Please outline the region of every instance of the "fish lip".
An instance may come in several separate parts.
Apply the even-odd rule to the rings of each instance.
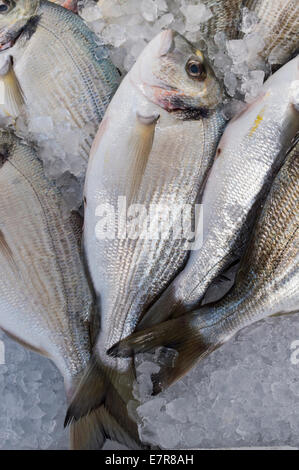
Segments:
[[[0,43],[0,52],[4,51],[11,48],[16,43],[13,41],[9,41],[5,43]]]
[[[22,34],[26,25],[24,27],[19,30],[16,34],[9,33],[9,31],[5,30],[4,31],[2,30],[0,34],[0,38],[3,36],[3,41],[0,40],[0,52],[9,49],[15,45],[15,44]]]
[[[220,105],[219,101],[213,106],[208,107],[203,105],[193,106],[184,104],[184,99],[185,95],[178,89],[162,82],[158,82],[154,85],[151,84],[143,80],[141,82],[141,87],[130,75],[130,82],[135,89],[142,93],[142,95],[152,102],[154,104],[167,111],[168,113],[180,115],[182,113],[190,111],[190,115],[196,113],[198,115],[197,120],[201,117],[208,117],[210,113]],[[163,100],[163,92],[160,99],[154,93],[159,91],[166,92]],[[223,91],[221,88],[220,95],[222,95]],[[148,90],[152,91],[149,93],[146,91]]]

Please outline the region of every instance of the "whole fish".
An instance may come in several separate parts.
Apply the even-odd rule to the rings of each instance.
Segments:
[[[165,291],[153,307],[148,311],[138,327],[143,329],[169,318],[194,309],[199,303],[212,281],[240,257],[246,245],[256,211],[282,163],[287,150],[299,129],[298,96],[299,56],[284,66],[265,82],[260,94],[241,114],[232,120],[226,128],[217,149],[216,158],[208,178],[201,204],[202,223],[197,225],[198,237],[202,239],[201,248],[192,251],[185,267]]]
[[[263,46],[257,55],[254,51],[248,58],[248,65],[252,68],[257,65],[260,60],[267,60],[273,65],[284,64],[299,48],[299,39],[298,35],[299,27],[299,4],[298,0],[245,0],[244,6],[256,14],[258,22],[252,29],[252,33],[258,36],[264,42]]]
[[[171,320],[133,335],[118,346],[118,354],[124,356],[148,350],[162,345],[176,349],[179,353],[173,367],[163,368],[153,377],[155,392],[157,393],[184,375],[196,362],[205,357],[224,343],[244,327],[269,316],[297,312],[299,308],[299,188],[299,143],[287,158],[275,180],[254,230],[237,276],[236,284],[227,296],[219,302],[205,307],[176,319]]]
[[[112,374],[131,368],[127,361],[112,359],[105,352],[116,342],[133,332],[142,314],[172,279],[188,257],[188,244],[183,233],[177,237],[170,234],[172,228],[181,227],[181,211],[176,212],[177,207],[193,206],[196,202],[211,164],[224,124],[221,112],[216,108],[221,98],[221,90],[204,56],[179,34],[168,29],[155,37],[144,50],[132,69],[124,79],[108,108],[92,148],[85,185],[85,204],[84,245],[88,268],[101,306],[101,329],[95,350],[98,361],[110,368]],[[173,209],[170,219],[163,217],[160,228],[151,232],[147,216],[153,206],[162,208],[162,212]],[[130,221],[137,218],[139,230],[131,232]],[[83,388],[77,398],[77,404],[85,405]],[[88,372],[86,390],[90,389],[92,373]],[[100,231],[107,221],[107,231]]]
[[[46,179],[42,165],[35,151],[12,134],[1,130],[0,135],[0,328],[23,345],[52,359],[64,378],[67,399],[70,400],[86,366],[90,358],[91,342],[89,331],[92,327],[93,297],[88,284],[80,254],[79,240],[81,236],[81,226],[77,216],[69,216],[65,210],[61,195],[55,185]],[[77,449],[100,448],[107,435],[138,448],[138,434],[134,424],[127,416],[126,409],[113,389],[109,386],[109,399],[113,401],[113,417],[110,413],[111,406],[108,402],[85,419],[71,426],[71,447]],[[125,423],[126,430],[122,431],[119,423]],[[104,382],[104,377],[98,376],[99,381]],[[119,410],[120,414],[119,420],[116,415]]]
[[[45,166],[49,175],[56,177],[68,172],[82,179],[93,139],[107,106],[119,83],[119,73],[110,61],[108,52],[99,39],[85,24],[83,20],[66,9],[47,1],[31,0],[19,0],[6,2],[8,9],[0,13],[0,43],[3,50],[0,56],[11,56],[17,87],[13,80],[5,80],[9,88],[8,107],[11,101],[20,102],[18,91],[21,89],[25,106],[26,124],[17,126],[18,133],[31,140],[40,144],[43,149],[50,150],[53,160]]]

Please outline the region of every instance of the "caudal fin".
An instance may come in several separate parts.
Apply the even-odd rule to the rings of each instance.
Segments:
[[[106,440],[109,439],[120,443],[131,449],[138,450],[143,449],[141,442],[137,442],[138,438],[130,435],[131,431],[130,430],[126,431],[112,415],[103,404],[86,416],[81,418],[77,421],[72,421],[70,428],[70,448],[73,450],[98,450],[102,448]]]
[[[104,370],[98,363],[96,358],[92,358],[89,365],[74,394],[65,419],[65,426],[70,425],[71,448],[77,450],[92,450],[102,448],[106,439],[111,439],[127,446],[132,449],[141,449],[146,447],[140,442],[137,425],[129,416],[127,409],[127,402],[120,394],[105,374]]]
[[[208,355],[223,344],[219,330],[218,325],[210,325],[204,320],[204,315],[195,312],[163,323],[133,334],[123,340],[112,347],[108,352],[109,355],[117,357],[129,357],[139,353],[153,351],[160,347],[164,347],[174,349],[178,353],[171,365],[167,364],[161,366],[159,372],[152,376],[153,386],[153,395],[157,394],[185,375],[194,364]]]

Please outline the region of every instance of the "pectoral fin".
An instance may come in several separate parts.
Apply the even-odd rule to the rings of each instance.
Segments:
[[[136,120],[136,125],[130,139],[129,146],[130,151],[129,162],[129,166],[125,183],[127,188],[126,193],[128,199],[128,203],[131,203],[136,195],[142,181],[153,144],[156,125],[159,115],[143,116],[137,113]]]
[[[10,266],[14,272],[18,273],[18,269],[14,259],[12,251],[10,247],[7,242],[3,233],[0,228],[0,252],[8,262]]]
[[[173,319],[140,332],[135,333],[113,346],[108,352],[109,355],[119,357],[129,357],[138,353],[142,353],[150,351],[154,352],[157,348],[164,347],[175,350],[178,354],[174,359],[171,365],[168,364],[160,366],[160,371],[152,376],[153,386],[153,395],[156,395],[186,374],[193,365],[216,349],[222,344],[214,333],[214,326],[194,327],[194,319],[199,317],[194,314],[188,314],[183,317]]]
[[[10,55],[5,61],[5,62],[0,69],[0,78],[4,86],[4,103],[5,108],[9,114],[13,117],[18,117],[25,102],[23,92],[20,84],[15,74],[13,66],[13,60]]]
[[[269,316],[274,317],[279,317],[288,315],[299,314],[299,310],[297,308],[297,310],[285,312],[280,312]]]

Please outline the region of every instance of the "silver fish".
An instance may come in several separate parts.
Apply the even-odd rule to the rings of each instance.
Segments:
[[[170,285],[152,308],[148,311],[138,327],[142,329],[169,318],[194,309],[200,302],[211,282],[234,262],[244,250],[252,225],[255,212],[280,166],[291,141],[299,130],[298,96],[299,56],[283,67],[267,80],[256,100],[251,104],[227,126],[218,147],[214,164],[209,175],[202,199],[202,224],[198,224],[198,233],[202,238],[202,246],[197,250],[192,251],[185,267]]]
[[[97,36],[86,26],[83,20],[66,9],[47,1],[25,0],[11,1],[5,1],[9,9],[0,12],[0,42],[3,50],[0,57],[12,56],[15,75],[25,103],[25,116],[30,125],[22,126],[17,124],[16,128],[25,138],[38,143],[47,150],[50,145],[53,162],[51,168],[47,168],[50,175],[55,177],[61,174],[64,169],[77,176],[83,174],[86,167],[91,145],[102,117],[119,83],[119,73],[110,61],[108,51]],[[46,119],[46,124],[36,129],[36,124],[31,125],[37,118]],[[16,86],[12,86],[9,96],[13,99]],[[57,170],[57,159],[61,163]],[[45,133],[48,139],[42,138]]]
[[[299,48],[299,40],[298,36],[299,26],[299,4],[298,0],[245,0],[244,6],[256,14],[258,21],[257,25],[252,29],[252,33],[259,36],[260,40],[263,40],[264,44],[262,48],[257,54],[253,51],[248,59],[248,63],[251,68],[258,65],[260,59],[269,61],[271,65],[284,64]]]
[[[23,345],[51,359],[64,377],[67,399],[70,400],[90,358],[91,344],[90,332],[92,328],[94,303],[80,255],[79,240],[81,236],[81,224],[76,216],[67,216],[61,195],[55,186],[46,179],[41,162],[34,150],[12,134],[1,130],[0,135],[0,328]],[[108,402],[85,419],[71,425],[71,447],[78,449],[97,449],[104,443],[106,436],[110,436],[135,447],[140,446],[127,433],[134,435],[139,442],[138,433],[130,419],[126,417],[126,409],[113,389],[109,386],[109,399],[113,401],[113,418],[110,412],[111,408]],[[127,420],[128,431],[123,431],[119,423]],[[114,409],[121,408],[120,421],[116,416]],[[99,379],[103,384],[105,378],[99,375]]]
[[[169,234],[170,229],[181,225],[181,213],[175,213],[172,222],[163,218],[160,228],[162,236],[150,232],[144,210],[148,213],[152,204],[168,209],[195,204],[211,164],[225,122],[217,106],[221,98],[221,90],[202,54],[180,35],[169,30],[161,33],[150,42],[120,86],[108,108],[92,148],[85,186],[85,205],[84,244],[88,267],[101,307],[101,329],[95,350],[98,361],[109,369],[111,376],[131,369],[127,361],[111,359],[106,352],[113,344],[133,332],[142,314],[172,279],[188,256],[187,244],[183,234],[177,238]],[[90,406],[84,398],[83,390],[89,390],[93,372],[88,372],[86,385],[77,398],[78,409]],[[100,232],[105,210],[109,219],[113,219],[111,236]],[[128,219],[138,217],[139,230],[130,234],[130,225],[126,218],[128,214]],[[124,229],[121,205],[125,200],[127,207]],[[140,214],[130,212],[135,206]]]
[[[165,388],[185,374],[194,364],[222,345],[243,328],[266,317],[298,312],[299,305],[299,174],[299,143],[287,158],[282,168],[276,177],[261,214],[258,220],[237,276],[236,284],[226,297],[219,302],[202,308],[191,313],[133,335],[118,346],[118,354],[124,356],[153,349],[162,345],[176,349],[179,353],[173,367],[164,368],[153,377],[155,393]]]

